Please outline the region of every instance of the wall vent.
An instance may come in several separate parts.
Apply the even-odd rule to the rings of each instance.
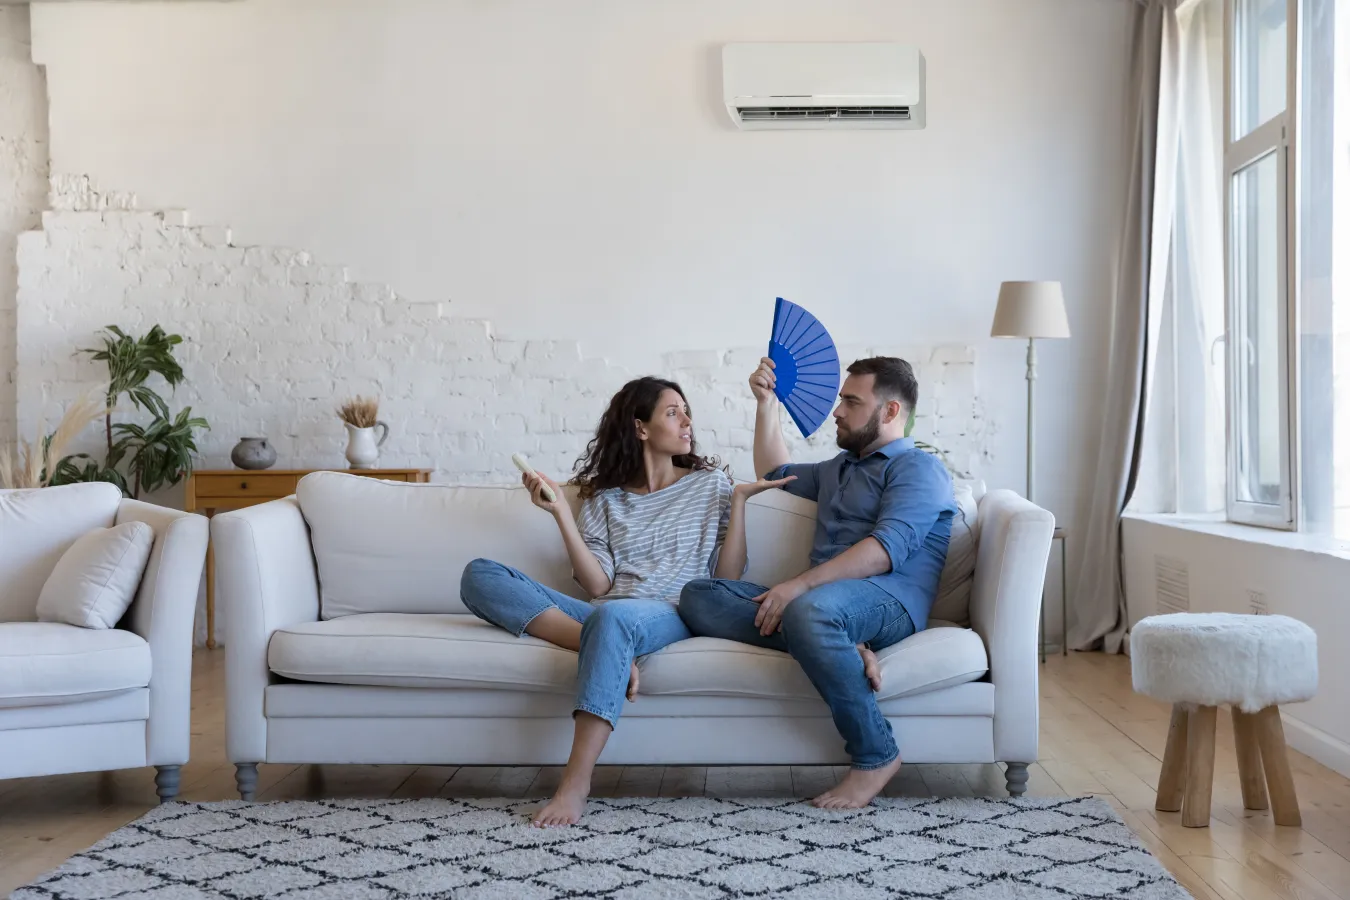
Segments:
[[[1190,612],[1189,583],[1188,565],[1184,560],[1161,556],[1155,556],[1155,575],[1157,614]]]

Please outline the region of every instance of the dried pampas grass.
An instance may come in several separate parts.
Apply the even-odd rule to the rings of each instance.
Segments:
[[[378,404],[378,399],[358,396],[341,405],[337,411],[341,419],[346,423],[358,428],[366,428],[373,427],[377,424]]]
[[[0,489],[23,489],[44,487],[51,482],[56,464],[66,455],[65,451],[72,440],[91,423],[101,418],[108,412],[103,390],[75,400],[65,411],[56,429],[48,439],[44,439],[45,423],[40,420],[35,443],[21,438],[15,446],[0,448]]]

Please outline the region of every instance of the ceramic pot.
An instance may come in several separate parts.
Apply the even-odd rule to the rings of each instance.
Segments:
[[[231,453],[231,460],[238,468],[248,470],[259,470],[268,468],[276,463],[277,457],[275,449],[265,437],[247,437],[241,438]]]

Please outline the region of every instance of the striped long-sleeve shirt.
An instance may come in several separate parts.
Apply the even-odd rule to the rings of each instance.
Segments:
[[[605,489],[584,502],[578,517],[579,531],[611,582],[611,590],[594,602],[625,598],[678,601],[682,587],[691,580],[712,577],[728,526],[733,485],[728,475],[720,470],[696,470],[684,476],[670,486],[650,494],[636,494],[620,488]]]

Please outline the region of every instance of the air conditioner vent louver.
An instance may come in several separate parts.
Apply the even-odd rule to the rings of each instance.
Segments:
[[[856,120],[860,119],[906,121],[911,119],[911,111],[909,106],[817,107],[783,107],[741,106],[736,110],[743,121],[785,120],[791,121],[836,119],[841,120]]]

